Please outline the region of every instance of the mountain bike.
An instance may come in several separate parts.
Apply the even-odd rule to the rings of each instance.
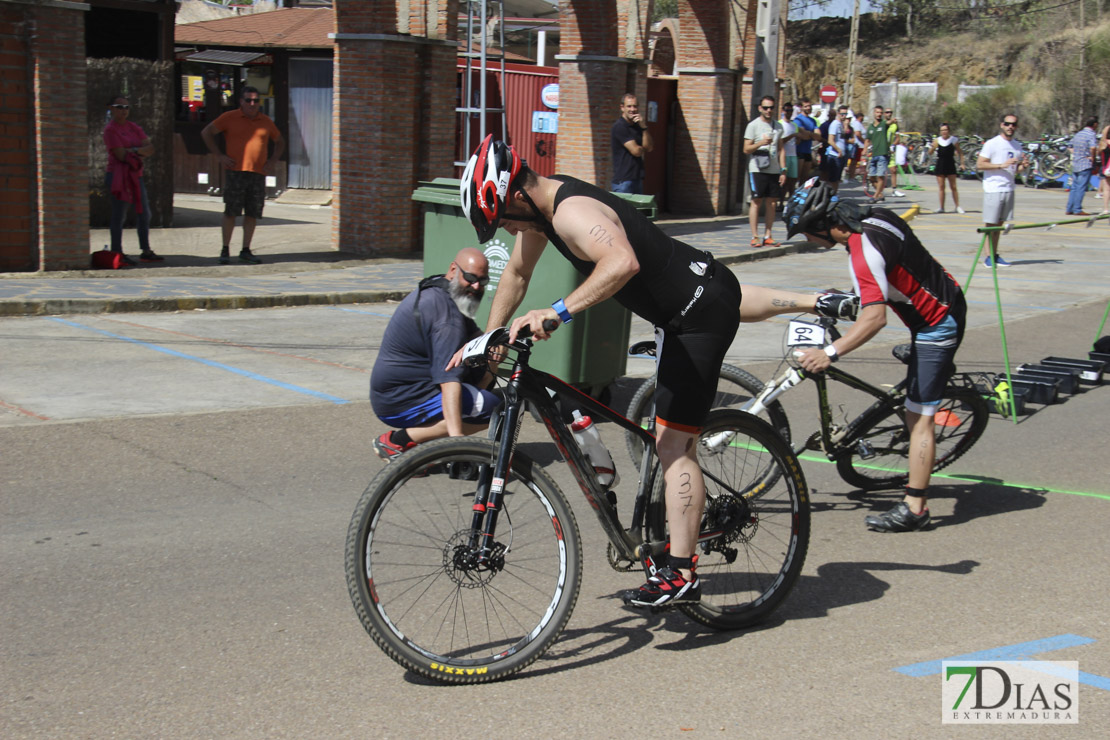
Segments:
[[[889,390],[880,389],[834,365],[819,374],[810,375],[794,363],[796,351],[808,347],[822,347],[840,337],[833,318],[820,318],[813,321],[790,320],[785,337],[787,369],[767,384],[759,395],[741,408],[757,415],[787,391],[809,378],[816,385],[820,428],[793,449],[796,455],[808,450],[821,451],[836,465],[838,473],[844,481],[863,490],[884,490],[905,486],[908,480],[909,433],[905,425],[905,379]],[[966,453],[981,436],[989,420],[990,408],[971,375],[956,373],[949,382],[935,416],[936,456],[932,471],[940,471]],[[830,380],[867,394],[876,400],[856,417],[841,424],[834,423],[827,389]],[[909,359],[909,345],[899,345],[893,349],[894,356],[905,364]]]
[[[582,575],[581,541],[574,513],[552,476],[516,445],[527,406],[540,418],[608,539],[608,563],[619,572],[641,567],[651,575],[666,550],[667,534],[662,474],[655,453],[655,437],[606,406],[548,374],[530,367],[531,338],[519,338],[507,345],[507,330],[497,329],[467,344],[463,353],[467,364],[482,365],[492,357],[516,353],[502,390],[505,400],[490,424],[489,439],[450,438],[422,444],[394,458],[370,483],[354,511],[346,543],[346,574],[350,596],[363,626],[383,651],[402,666],[425,677],[449,683],[479,683],[504,678],[535,661],[559,637],[575,606]],[[696,553],[702,600],[674,606],[699,624],[723,630],[744,628],[766,619],[786,597],[802,569],[809,540],[809,494],[797,458],[764,420],[735,410],[712,411],[699,435],[698,458],[707,486],[707,501]],[[626,526],[618,516],[615,491],[603,486],[558,409],[561,402],[640,435],[644,448],[630,523]]]
[[[756,376],[738,367],[725,363],[721,368],[715,397],[711,409],[735,408],[739,409],[762,392],[764,385]],[[653,423],[656,382],[654,377],[646,378],[633,395],[625,416],[639,427]],[[789,421],[785,411],[778,402],[770,402],[762,410],[761,415],[788,444],[790,440]],[[632,432],[625,432],[626,446],[633,463],[639,465],[644,448],[640,435]],[[628,350],[629,356],[656,356],[656,344],[653,339],[634,343]]]

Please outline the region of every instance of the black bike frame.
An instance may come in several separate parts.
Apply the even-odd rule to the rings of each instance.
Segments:
[[[804,376],[813,380],[817,389],[821,429],[822,446],[828,459],[836,460],[849,450],[850,445],[855,441],[854,435],[862,420],[867,418],[880,408],[897,410],[901,405],[904,395],[905,379],[888,391],[883,391],[861,379],[831,365],[822,373]],[[827,387],[829,378],[856,390],[866,393],[876,398],[875,402],[847,424],[843,429],[834,435],[833,430],[832,410],[829,400]]]
[[[471,547],[478,546],[480,562],[488,563],[494,556],[494,540],[504,484],[508,477],[526,403],[533,404],[557,448],[567,462],[578,485],[620,557],[634,562],[639,559],[644,514],[657,470],[654,460],[655,437],[617,412],[551,375],[530,367],[527,363],[531,351],[517,347],[518,356],[505,389],[504,411],[490,423],[491,437],[498,443],[498,455],[492,466],[481,465],[472,523]],[[621,524],[615,505],[615,495],[611,501],[608,490],[599,483],[568,425],[561,422],[561,414],[550,392],[570,401],[596,417],[604,418],[639,436],[646,449],[641,463],[640,482],[630,528],[626,530]]]

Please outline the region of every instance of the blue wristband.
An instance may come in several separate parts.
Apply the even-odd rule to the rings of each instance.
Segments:
[[[552,308],[556,311],[560,319],[564,324],[572,322],[572,316],[566,307],[563,299],[560,299],[552,304]]]

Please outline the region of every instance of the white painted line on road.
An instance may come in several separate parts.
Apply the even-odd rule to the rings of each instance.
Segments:
[[[310,389],[280,381],[232,366],[179,352],[165,347],[135,339],[78,323],[54,317],[45,317],[49,320],[72,327],[105,335],[109,337],[141,346],[172,356],[197,362],[212,367],[230,372],[247,378],[329,401],[338,405],[347,404],[348,400]]]

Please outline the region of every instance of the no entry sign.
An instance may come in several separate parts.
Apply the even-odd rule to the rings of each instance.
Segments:
[[[837,97],[837,88],[832,85],[825,85],[820,89],[819,94],[821,101],[825,103],[834,103]]]

